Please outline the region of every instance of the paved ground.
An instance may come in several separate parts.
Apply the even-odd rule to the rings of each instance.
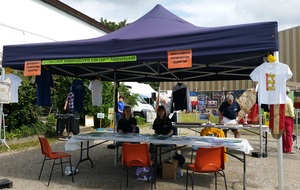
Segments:
[[[46,186],[50,170],[50,164],[46,164],[44,170],[41,180],[37,180],[43,157],[40,152],[40,147],[31,148],[23,151],[2,153],[0,155],[0,179],[7,178],[13,182],[13,189],[20,190],[26,190],[57,189],[61,190],[94,189],[119,189],[120,185],[121,165],[114,166],[114,150],[106,148],[109,143],[95,147],[91,150],[90,155],[94,163],[94,168],[91,168],[90,162],[84,162],[79,165],[79,172],[75,177],[75,183],[71,182],[71,176],[66,176],[62,177],[59,166],[55,168],[49,189]],[[249,155],[246,156],[247,162],[246,166],[247,172],[247,189],[252,190],[262,189],[263,190],[269,190],[278,189],[278,181],[277,142],[269,136],[268,147],[268,158],[255,158]],[[299,162],[300,154],[299,150],[293,149],[297,154],[283,154],[283,165],[285,190],[289,190],[300,189],[299,171],[300,167]],[[237,190],[242,189],[242,179],[243,166],[241,162],[234,158],[229,156],[226,165],[226,174],[228,185],[228,189],[233,189]],[[172,180],[167,180],[157,179],[157,189],[170,189],[174,190],[185,189],[185,169],[183,178]],[[213,175],[202,174],[195,176],[195,189],[214,189]],[[138,190],[150,188],[150,184],[144,181],[137,181],[133,169],[129,175],[129,189],[136,189]],[[255,151],[259,151],[259,141],[257,136],[243,134],[241,138],[247,138]],[[60,141],[52,145],[54,151],[64,151],[64,141]],[[187,161],[184,167],[190,162],[190,148],[187,147],[181,150]],[[77,164],[79,157],[79,151],[72,151],[73,160],[73,164]],[[218,189],[224,189],[223,179],[219,176],[218,181]],[[234,152],[237,156],[241,156],[239,152]],[[182,130],[181,133],[189,133],[186,131]],[[124,183],[122,189],[126,189]]]

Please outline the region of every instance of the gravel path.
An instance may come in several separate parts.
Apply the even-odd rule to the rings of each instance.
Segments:
[[[121,165],[114,166],[114,150],[106,148],[109,143],[105,143],[90,150],[90,156],[95,164],[93,169],[89,162],[84,162],[79,165],[79,172],[75,177],[75,183],[71,182],[71,176],[66,176],[62,177],[58,166],[55,167],[50,187],[46,187],[48,178],[50,171],[50,164],[46,164],[42,175],[41,180],[37,180],[43,158],[40,152],[40,148],[36,147],[16,152],[12,151],[0,154],[0,179],[7,178],[13,182],[13,189],[20,190],[29,190],[56,189],[63,190],[92,189],[119,189],[121,172]],[[255,158],[250,155],[246,155],[247,181],[247,189],[252,190],[262,189],[263,190],[269,190],[278,189],[278,183],[277,142],[269,135],[268,148],[268,158]],[[300,154],[299,150],[294,149],[296,154],[284,154],[283,158],[285,190],[289,190],[300,189],[300,182],[298,174],[300,167],[299,162]],[[229,155],[226,165],[226,176],[228,184],[228,189],[233,189],[237,190],[242,189],[242,178],[243,166],[241,162]],[[157,179],[157,189],[170,189],[174,190],[185,189],[185,172],[184,177],[176,180],[167,180]],[[214,179],[213,175],[195,175],[195,189],[214,189]],[[150,189],[150,184],[144,181],[137,181],[134,174],[135,171],[131,170],[129,174],[129,189],[133,190]],[[259,140],[257,135],[242,134],[242,138],[247,138],[251,145],[255,151],[259,151]],[[185,169],[190,160],[190,147],[184,147],[182,152],[186,159]],[[60,141],[52,145],[53,150],[58,151],[64,151],[64,141]],[[80,153],[79,151],[71,151],[73,165],[78,162]],[[218,189],[224,189],[224,184],[223,180],[220,176],[218,179]],[[184,128],[178,131],[182,134],[194,134]],[[148,133],[153,131],[146,128],[142,128],[140,133]],[[238,156],[243,156],[238,152],[233,152]],[[122,188],[126,190],[124,182]]]

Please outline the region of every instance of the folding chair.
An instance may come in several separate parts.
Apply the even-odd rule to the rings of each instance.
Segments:
[[[119,159],[119,147],[123,147],[122,146],[124,142],[120,141],[116,141],[115,146],[116,150],[117,148],[116,154],[117,162]],[[140,131],[139,127],[136,126],[135,128],[135,132],[133,132],[139,134],[140,132]]]
[[[51,148],[47,139],[48,138],[42,137],[38,137],[39,139],[40,144],[41,148],[41,151],[44,156],[43,164],[42,165],[39,176],[38,180],[40,180],[41,176],[45,161],[48,160],[53,160],[53,162],[50,175],[47,186],[49,187],[50,181],[52,176],[54,165],[56,165],[60,164],[61,166],[62,177],[64,175],[63,170],[63,163],[69,163],[70,168],[71,170],[72,178],[72,182],[74,182],[74,176],[72,171],[71,156],[70,154],[63,152],[52,152]],[[63,158],[68,158],[68,161],[62,161]],[[61,162],[55,163],[55,162],[58,158],[60,161]]]
[[[190,176],[192,184],[192,189],[194,189],[193,177],[194,173],[211,173],[213,172],[215,176],[215,189],[217,189],[217,173],[223,177],[224,178],[225,186],[226,190],[227,190],[227,184],[224,169],[225,171],[224,152],[224,148],[225,147],[221,146],[219,147],[215,147],[207,148],[199,147],[197,150],[195,159],[194,163],[192,162],[188,165],[187,169],[186,184],[186,189],[188,189],[188,179]],[[190,170],[191,172],[188,171]]]
[[[123,171],[126,170],[126,187],[128,187],[128,169],[132,167],[148,167],[150,168],[148,177],[148,181],[149,181],[151,177],[151,189],[153,189],[153,188],[153,182],[155,187],[154,188],[156,188],[155,177],[155,173],[153,167],[154,161],[150,159],[148,144],[141,144],[123,143],[122,148],[122,165]],[[122,186],[122,179],[123,173],[121,177],[120,190]]]
[[[200,133],[200,136],[213,136],[221,138],[226,138],[225,135],[225,134],[223,130],[218,128],[213,128],[207,127],[203,129],[202,129]],[[225,151],[224,158],[225,163],[227,160],[226,147],[224,147],[224,153]],[[196,147],[193,147],[193,151],[194,149]]]

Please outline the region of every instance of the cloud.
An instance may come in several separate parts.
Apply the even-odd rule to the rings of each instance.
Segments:
[[[160,4],[170,11],[191,23],[198,26],[208,27],[230,25],[259,22],[272,21],[278,21],[280,30],[300,25],[300,12],[298,9],[300,6],[300,1],[296,0],[275,0],[271,1],[263,0],[201,0],[149,0],[145,1],[127,0],[76,0],[61,0],[65,3],[99,21],[101,17],[114,22],[119,22],[125,19],[129,22],[133,22],[152,9],[156,4]]]

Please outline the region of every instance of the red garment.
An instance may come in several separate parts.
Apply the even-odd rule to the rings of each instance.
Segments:
[[[285,133],[283,133],[282,138],[283,152],[291,152],[292,150],[292,143],[293,145],[292,138],[293,128],[294,122],[292,117],[287,117],[286,115],[285,120]]]
[[[198,101],[191,101],[191,105],[194,106],[198,105]]]
[[[274,105],[270,105],[270,114],[269,127],[271,130],[273,138],[278,139],[282,135],[285,130],[285,104],[272,104]]]

